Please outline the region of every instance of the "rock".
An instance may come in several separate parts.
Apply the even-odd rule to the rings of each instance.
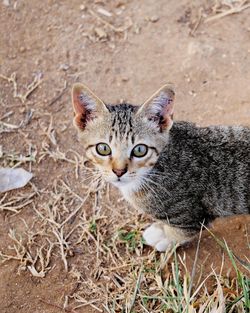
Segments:
[[[152,23],[156,23],[159,19],[160,18],[156,15],[152,15],[154,16],[150,17],[150,19],[149,19]]]
[[[124,82],[125,82],[129,81],[129,77],[125,76],[120,79]]]
[[[19,50],[21,53],[25,52],[26,50],[27,49],[23,46],[21,46]]]
[[[0,168],[0,192],[5,192],[14,189],[20,188],[25,186],[33,176],[33,174],[21,168],[14,168],[16,169],[8,168]]]
[[[102,28],[98,27],[97,26],[94,30],[96,34],[100,39],[107,38],[107,34]]]
[[[59,68],[60,70],[67,71],[70,67],[70,65],[65,63],[66,64],[61,64]]]
[[[86,9],[85,5],[81,4],[83,5],[80,5],[80,11],[84,11]]]
[[[8,0],[3,0],[3,5],[8,6],[10,6],[10,1]]]

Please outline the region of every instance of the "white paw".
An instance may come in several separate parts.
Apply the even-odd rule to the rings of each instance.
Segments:
[[[155,245],[155,249],[160,252],[164,252],[170,248],[172,248],[173,244],[173,242],[166,238],[160,241]]]
[[[172,246],[173,242],[167,238],[163,228],[158,224],[160,223],[154,223],[144,231],[143,236],[143,237],[148,245],[153,246],[156,250],[161,252],[165,251]]]

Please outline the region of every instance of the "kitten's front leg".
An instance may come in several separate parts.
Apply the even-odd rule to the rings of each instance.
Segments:
[[[154,223],[145,230],[143,234],[143,237],[147,244],[153,247],[158,251],[162,252],[167,250],[173,246],[175,244],[179,243],[181,244],[186,242],[190,240],[190,237],[186,237],[188,236],[180,229],[173,227],[172,227],[165,223],[161,222],[158,222]]]

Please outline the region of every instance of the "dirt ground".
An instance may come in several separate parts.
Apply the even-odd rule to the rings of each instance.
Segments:
[[[83,151],[72,124],[72,114],[70,91],[72,84],[77,81],[85,83],[107,103],[117,103],[123,100],[138,104],[144,101],[164,83],[171,82],[175,85],[176,95],[175,119],[193,121],[200,125],[219,124],[235,124],[250,125],[250,12],[249,1],[222,1],[154,0],[74,1],[38,0],[28,1],[1,0],[0,5],[0,166],[21,166],[35,174],[32,180],[25,188],[0,195],[0,252],[0,313],[121,312],[124,302],[131,301],[135,280],[133,274],[139,272],[141,262],[149,262],[161,259],[160,255],[144,245],[140,240],[142,231],[150,223],[150,217],[139,215],[123,201],[116,190],[105,189],[89,195],[86,187]],[[221,238],[225,238],[229,246],[240,259],[245,261],[250,258],[249,243],[250,220],[249,215],[216,222],[213,231]],[[207,231],[202,236],[197,273],[206,276],[214,268],[220,270],[224,252]],[[188,267],[192,268],[197,241],[179,249],[180,255],[185,251]],[[225,255],[223,272],[234,276],[231,264]],[[125,236],[120,237],[121,232],[134,235],[137,246]],[[230,5],[234,7],[242,5],[242,10],[233,15]],[[113,302],[114,311],[106,309]]]

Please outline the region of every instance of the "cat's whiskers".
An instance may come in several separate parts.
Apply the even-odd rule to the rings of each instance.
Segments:
[[[154,195],[156,199],[160,202],[163,207],[164,207],[163,201],[162,200],[152,186],[150,186],[149,182],[151,183],[153,182],[156,186],[160,187],[160,184],[158,184],[150,180],[146,177],[141,177],[141,181],[140,188],[144,188],[144,190],[149,191],[151,191]]]
[[[177,176],[171,173],[165,173],[158,172],[160,173],[154,172],[150,172],[146,174],[147,177],[153,179],[153,180],[156,179],[161,181],[161,185],[163,182],[166,188],[167,186],[167,182],[170,181],[171,181],[171,184],[174,184],[178,182],[179,178],[180,177],[175,177]]]
[[[100,173],[99,175],[97,174],[91,174],[93,175],[84,176],[82,180],[84,182],[91,181],[96,178],[101,177]]]
[[[103,179],[102,175],[100,171],[96,169],[92,169],[83,173],[84,174],[84,178],[82,179],[82,183],[84,184],[86,183],[88,185],[89,189],[99,189],[99,188],[102,184],[103,183]],[[87,173],[88,172],[90,173]]]
[[[158,183],[152,179],[147,176],[149,175],[143,176],[143,179],[145,180],[147,180],[145,181],[157,187],[161,188],[163,186],[159,183]],[[168,190],[165,189],[165,191],[168,195],[169,194]],[[154,177],[155,176],[151,177],[154,178]]]
[[[153,199],[151,200],[155,199],[153,200],[159,201],[159,202],[161,206],[161,208],[164,204],[162,200],[163,199],[160,199],[159,195],[153,190],[151,186],[150,186],[146,183],[144,181],[144,183],[140,185],[140,187],[142,190],[143,191],[149,194],[153,194]]]
[[[160,203],[162,206],[163,207],[164,207],[164,203],[160,196],[159,195],[159,194],[152,185],[154,185],[157,189],[158,187],[158,191],[162,186],[158,183],[155,183],[157,182],[151,180],[147,177],[143,177],[144,181],[144,184],[148,190],[152,192],[154,195],[155,199],[157,199]]]
[[[95,175],[101,172],[97,171],[99,170],[94,170],[88,171],[84,170],[83,172],[82,170],[82,175],[87,176],[91,175]]]
[[[154,170],[151,170],[153,171],[147,173],[146,175],[153,178],[155,177],[164,178],[170,177],[169,178],[173,179],[173,175],[165,173],[164,174],[160,172],[158,172]]]
[[[102,180],[102,176],[100,176],[98,177],[92,181],[90,182],[89,187],[89,188],[94,190],[96,191],[102,188],[102,187],[104,183],[103,178]]]

